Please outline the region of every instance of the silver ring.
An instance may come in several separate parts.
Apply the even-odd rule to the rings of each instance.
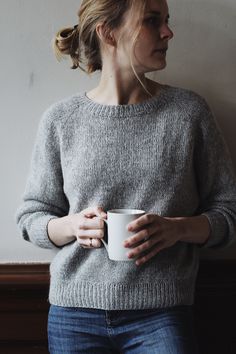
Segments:
[[[92,240],[94,239],[90,238],[90,245],[88,246],[93,247],[92,242]]]

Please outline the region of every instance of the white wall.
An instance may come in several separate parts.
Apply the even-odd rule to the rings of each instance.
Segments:
[[[40,249],[22,240],[13,218],[16,209],[21,202],[22,195],[25,185],[31,153],[39,120],[43,112],[51,103],[76,92],[92,88],[98,80],[98,74],[89,77],[77,70],[70,70],[70,61],[56,62],[51,49],[51,39],[57,30],[65,26],[77,23],[77,11],[81,1],[75,0],[66,1],[58,0],[9,0],[0,2],[1,55],[0,77],[1,97],[0,111],[1,127],[0,131],[1,175],[0,191],[1,195],[0,213],[1,231],[0,262],[47,262],[51,260],[54,254],[50,251]],[[168,54],[168,66],[166,70],[159,73],[155,73],[154,78],[170,84],[190,88],[203,95],[208,101],[216,115],[230,149],[236,167],[235,138],[234,140],[236,108],[236,48],[235,41],[236,25],[235,21],[236,5],[235,0],[177,0],[170,0],[169,5],[171,18],[170,22],[175,33],[175,37],[171,42]],[[234,258],[236,254],[236,245],[225,251],[217,252],[206,251],[201,255],[205,258]]]

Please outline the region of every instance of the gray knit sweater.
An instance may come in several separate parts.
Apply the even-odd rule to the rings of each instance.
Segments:
[[[56,248],[48,238],[47,225],[50,219],[80,212],[87,207],[101,205],[105,211],[115,208],[133,208],[140,209],[165,217],[191,216],[203,214],[209,219],[211,230],[210,240],[202,247],[216,249],[228,246],[235,239],[236,225],[236,182],[230,155],[220,130],[205,100],[197,94],[191,91],[166,85],[161,94],[141,103],[125,105],[103,105],[90,100],[85,93],[81,92],[54,104],[45,111],[40,122],[32,156],[30,169],[22,204],[16,212],[16,219],[24,239],[44,248]],[[170,248],[163,250],[146,263],[139,267],[133,262],[109,260],[105,247],[85,249],[76,241],[61,248],[53,260],[50,267],[51,278],[49,300],[53,305],[94,308],[115,310],[157,308],[183,304],[193,304],[195,283],[198,267],[200,247],[195,244],[184,242],[179,242]]]

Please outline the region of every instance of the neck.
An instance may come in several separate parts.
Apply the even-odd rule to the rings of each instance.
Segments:
[[[140,79],[144,85],[151,94],[145,91],[145,90],[139,81],[136,77],[133,72],[122,70],[109,70],[103,69],[101,75],[100,81],[97,87],[87,93],[87,96],[91,99],[101,104],[116,105],[133,104],[141,102],[146,100],[152,96],[156,95],[160,89],[161,85],[147,78],[146,78],[144,74],[140,75]]]

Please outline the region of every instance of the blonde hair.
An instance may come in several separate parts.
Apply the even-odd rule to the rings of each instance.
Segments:
[[[135,24],[133,29],[128,29],[131,33],[132,43],[129,55],[130,60],[130,64],[135,75],[145,90],[149,93],[139,78],[134,68],[132,60],[133,49],[141,27],[147,0],[83,0],[78,13],[78,26],[64,28],[58,31],[53,41],[53,48],[57,59],[60,60],[66,55],[70,56],[73,64],[71,69],[79,68],[86,73],[90,74],[98,70],[102,70],[102,60],[99,40],[96,31],[96,27],[99,22],[105,24],[105,30],[108,32],[120,27],[125,13],[129,10],[132,12],[132,22]]]

